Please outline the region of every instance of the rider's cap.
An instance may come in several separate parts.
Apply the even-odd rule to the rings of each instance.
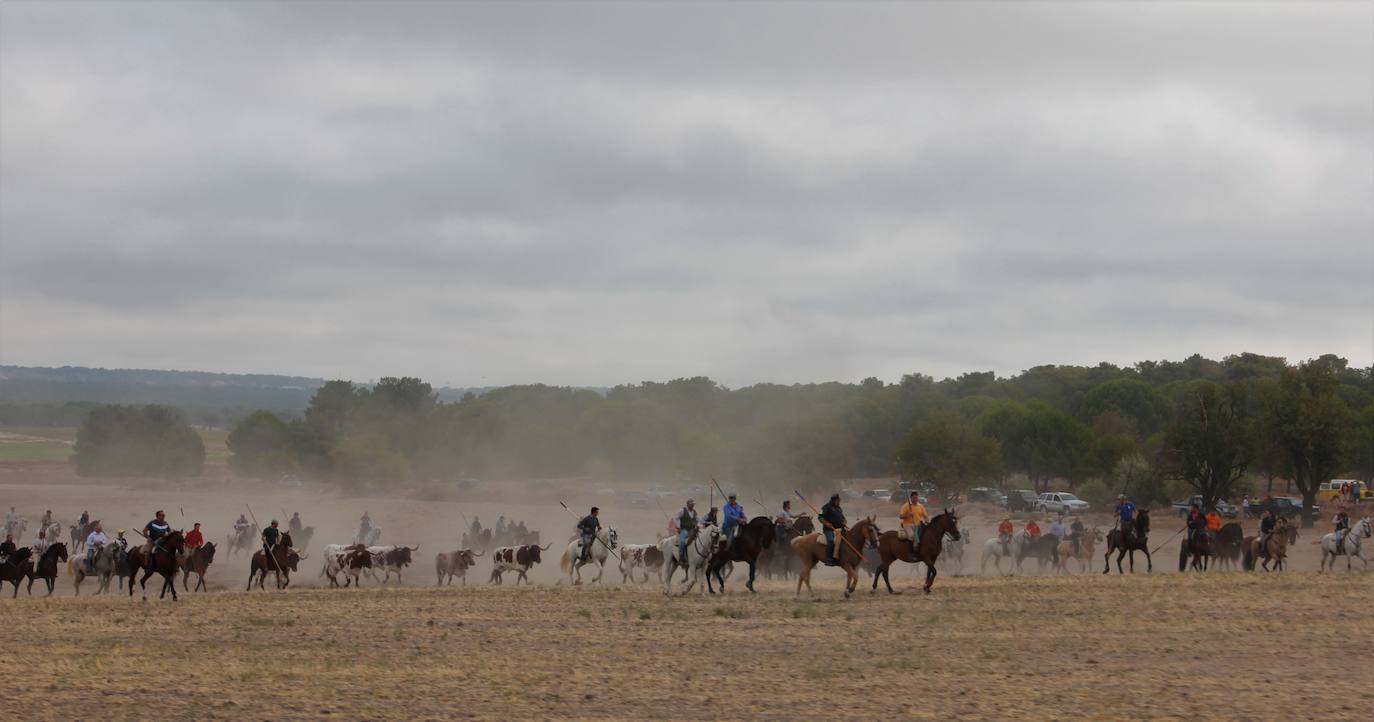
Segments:
[[[689,498],[686,502],[686,504],[690,506],[695,504],[694,500]]]
[[[830,500],[834,501],[840,499],[840,494],[836,493],[834,493],[830,498]]]
[[[734,493],[730,493],[727,498],[733,500],[737,498],[737,495]]]
[[[596,513],[599,512],[599,508],[597,507],[592,507],[591,510],[592,513]]]
[[[123,529],[117,529],[117,534],[121,534],[125,533],[125,530]]]
[[[274,525],[278,524],[278,521],[276,519],[272,519],[274,520],[271,520],[270,524]]]

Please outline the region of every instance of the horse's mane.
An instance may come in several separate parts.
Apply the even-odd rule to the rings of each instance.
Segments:
[[[66,553],[66,545],[60,542],[56,542],[51,544],[44,552],[40,559],[55,558],[59,551]]]

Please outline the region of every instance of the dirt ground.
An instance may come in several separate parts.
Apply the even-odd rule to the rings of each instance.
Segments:
[[[113,527],[140,528],[155,508],[165,508],[174,522],[201,520],[216,541],[248,501],[262,522],[294,509],[319,530],[291,590],[245,593],[246,558],[217,559],[209,576],[211,593],[184,594],[179,603],[118,596],[72,598],[71,577],[61,576],[55,598],[0,598],[9,612],[0,672],[27,680],[6,702],[41,720],[96,709],[107,717],[301,718],[728,718],[1149,718],[1322,719],[1365,718],[1373,703],[1369,623],[1338,610],[1346,602],[1361,610],[1374,592],[1374,573],[1316,575],[1315,533],[1303,531],[1290,572],[1278,574],[1227,572],[1177,576],[1175,541],[1159,553],[1154,575],[1102,576],[1099,557],[1090,575],[977,575],[978,549],[998,520],[994,510],[965,509],[965,527],[974,540],[963,567],[945,566],[932,596],[917,593],[912,567],[893,568],[899,596],[861,594],[844,601],[837,570],[818,570],[815,599],[795,599],[791,582],[762,582],[757,596],[742,592],[739,575],[725,597],[664,598],[659,585],[621,585],[613,568],[604,587],[558,585],[557,554],[575,520],[556,503],[557,487],[519,492],[504,501],[351,498],[318,487],[285,488],[214,475],[185,486],[133,481],[91,484],[52,465],[0,464],[0,506],[35,520],[47,507],[68,523],[86,508]],[[470,574],[468,587],[433,588],[433,553],[455,549],[464,525],[475,513],[488,525],[502,514],[541,529],[555,547],[532,575],[535,587],[487,587],[485,559]],[[348,540],[365,508],[383,528],[383,541],[421,546],[404,587],[318,590],[319,546]],[[602,518],[628,542],[653,541],[664,527],[658,510],[607,507]],[[580,512],[602,497],[569,494],[568,505]],[[1161,542],[1179,524],[1163,514],[1154,525]]]

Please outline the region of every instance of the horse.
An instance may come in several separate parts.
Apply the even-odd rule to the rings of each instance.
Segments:
[[[980,574],[985,573],[986,563],[990,558],[994,560],[996,572],[1001,573],[1000,563],[1003,558],[1011,558],[1013,566],[1017,565],[1017,560],[1022,558],[1021,546],[1029,539],[1029,535],[1024,532],[1017,534],[1013,534],[1005,544],[999,537],[989,539],[984,542],[983,549],[980,560]]]
[[[305,526],[296,533],[298,548],[302,549],[306,549],[313,538],[315,531],[313,526]]]
[[[665,596],[670,595],[674,573],[681,567],[685,567],[687,574],[687,586],[680,592],[680,596],[684,596],[700,583],[707,564],[720,547],[722,536],[719,526],[707,523],[698,527],[697,532],[686,545],[686,564],[679,556],[678,536],[668,537],[660,541],[659,547],[664,557],[665,571],[664,575],[665,585],[664,592]],[[704,596],[706,584],[701,584],[701,592]]]
[[[968,536],[961,533],[957,538],[946,535],[944,541],[944,549],[943,553],[957,568],[954,573],[956,576],[962,574],[964,570],[964,556],[965,550],[970,542]]]
[[[282,535],[278,542],[273,548],[270,558],[263,549],[256,550],[250,561],[250,573],[246,590],[250,592],[256,575],[259,588],[264,589],[265,576],[270,571],[275,574],[276,588],[283,589],[289,586],[289,572],[295,570],[295,563],[303,558],[291,551],[292,543],[291,535],[288,531]]]
[[[213,542],[208,542],[202,546],[195,549],[184,559],[182,571],[183,575],[183,590],[187,592],[187,583],[189,574],[194,573],[198,574],[198,582],[196,590],[206,590],[204,576],[215,555],[216,548]]]
[[[600,583],[609,557],[618,544],[618,533],[613,528],[603,532],[598,532],[584,560],[581,537],[571,540],[560,560],[560,570],[567,575],[570,584],[580,585],[582,581],[580,569],[584,566],[594,564],[598,567],[597,575],[591,583]]]
[[[56,542],[61,532],[61,523],[54,521],[48,524],[47,526],[40,529],[40,533],[43,533],[45,539],[51,543]]]
[[[26,577],[24,567],[31,557],[32,549],[28,547],[21,547],[0,562],[0,586],[5,582],[11,582],[14,588],[12,597],[17,598],[17,594],[19,582]]]
[[[27,591],[31,596],[33,583],[37,579],[43,579],[47,586],[49,597],[53,592],[57,575],[58,563],[68,561],[68,553],[65,544],[59,542],[50,545],[35,564],[28,567],[25,574],[28,580]]]
[[[241,551],[246,551],[253,547],[254,543],[258,538],[258,527],[255,523],[251,525],[237,530],[232,531],[227,534],[226,545],[227,554],[232,555]]]
[[[146,580],[156,572],[164,577],[164,583],[158,599],[163,599],[168,590],[172,591],[173,601],[178,599],[175,589],[174,578],[178,568],[178,562],[184,551],[184,538],[180,530],[174,530],[159,540],[159,545],[154,547],[151,556],[151,568],[145,570],[139,582],[143,593],[143,600],[147,599]],[[146,568],[148,560],[144,559],[142,547],[136,547],[129,550],[128,559],[131,575],[129,581],[129,597],[133,595],[133,582],[138,570]]]
[[[815,532],[814,520],[808,514],[795,517],[791,525],[774,525],[775,543],[760,553],[757,563],[771,579],[773,573],[780,573],[783,579],[787,579],[798,557],[791,544],[792,539]]]
[[[1060,542],[1057,549],[1058,563],[1058,572],[1067,573],[1067,560],[1076,559],[1080,564],[1080,573],[1086,573],[1091,565],[1091,561],[1095,554],[1095,543],[1103,541],[1104,535],[1100,528],[1092,527],[1079,541],[1077,554],[1074,550],[1074,544],[1070,539]]]
[[[19,517],[6,525],[5,533],[12,535],[14,539],[22,539],[27,529],[27,520],[21,517]]]
[[[1239,564],[1243,535],[1242,525],[1233,521],[1223,525],[1221,529],[1217,531],[1212,541],[1212,556],[1218,566],[1233,567]]]
[[[839,566],[843,568],[847,576],[844,597],[849,598],[857,586],[859,578],[857,569],[862,561],[862,551],[867,545],[878,545],[880,530],[872,516],[861,519],[848,529],[836,534],[835,543],[840,560]],[[817,563],[827,555],[824,537],[816,532],[792,540],[791,545],[797,551],[801,562],[796,595],[800,596],[801,586],[805,584],[809,593],[814,594],[810,581],[811,572]]]
[[[881,561],[873,577],[872,593],[876,592],[877,583],[881,577],[889,593],[896,593],[890,583],[890,567],[896,560],[914,564],[918,562],[925,563],[927,570],[924,591],[929,594],[937,573],[935,564],[943,549],[944,540],[947,536],[956,541],[961,540],[962,536],[957,527],[957,515],[951,510],[947,509],[942,513],[936,516],[925,526],[915,550],[909,540],[899,538],[898,532],[890,531],[879,533],[875,546],[879,552]]]
[[[84,557],[73,556],[69,559],[68,566],[69,574],[74,576],[74,589],[75,595],[79,596],[80,587],[85,577],[90,576],[96,576],[98,581],[96,595],[107,592],[111,579],[115,574],[118,561],[122,551],[120,544],[111,542],[100,546],[96,549],[91,561],[91,569],[88,573]]]
[[[1337,556],[1343,555],[1347,556],[1347,570],[1351,572],[1351,558],[1359,558],[1367,570],[1369,561],[1363,557],[1361,552],[1362,538],[1367,539],[1374,533],[1374,527],[1371,523],[1370,517],[1366,516],[1354,524],[1346,533],[1339,548],[1336,542],[1336,533],[1325,534],[1319,542],[1322,548],[1322,557],[1319,571],[1325,571],[1329,559],[1331,572],[1333,571]]]
[[[1287,548],[1290,535],[1287,530],[1288,523],[1282,517],[1278,522],[1275,530],[1263,545],[1257,537],[1247,537],[1243,543],[1243,553],[1242,566],[1247,571],[1253,571],[1258,558],[1264,558],[1261,566],[1265,571],[1269,571],[1269,562],[1274,561],[1276,571],[1282,570],[1285,565]]]
[[[1210,533],[1205,530],[1197,530],[1193,534],[1185,536],[1180,545],[1179,560],[1179,572],[1185,572],[1189,566],[1189,560],[1191,557],[1191,568],[1197,571],[1206,571],[1209,565],[1209,561],[1213,554],[1214,542]]]
[[[1120,528],[1113,529],[1107,535],[1107,550],[1104,555],[1104,574],[1109,574],[1110,566],[1110,557],[1113,551],[1118,552],[1117,561],[1118,573],[1123,574],[1121,560],[1129,554],[1129,563],[1132,574],[1134,570],[1134,551],[1143,551],[1147,560],[1147,572],[1152,572],[1152,561],[1151,554],[1148,548],[1148,535],[1150,530],[1149,511],[1145,509],[1140,509],[1132,523],[1134,528],[1133,533],[1129,538],[1124,538]]]
[[[1022,562],[1027,558],[1034,558],[1038,562],[1037,571],[1043,572],[1046,564],[1050,564],[1052,569],[1056,568],[1059,562],[1057,549],[1060,538],[1050,534],[1033,536],[1023,530],[1024,538],[1019,546],[1015,559],[1018,573],[1022,571]]]
[[[70,537],[72,544],[71,549],[73,553],[78,553],[84,551],[85,547],[85,541],[98,524],[100,524],[100,520],[90,520],[84,525],[70,525]]]
[[[381,531],[380,527],[374,526],[365,531],[360,528],[353,540],[354,545],[361,544],[365,546],[377,546],[381,536]]]
[[[724,594],[725,583],[721,571],[730,562],[746,562],[749,568],[749,578],[745,586],[751,593],[755,593],[754,584],[758,559],[762,551],[771,547],[775,534],[773,521],[767,517],[757,515],[744,524],[739,525],[732,541],[727,547],[714,555],[707,565],[707,592],[716,593],[711,584],[711,577],[714,575]]]

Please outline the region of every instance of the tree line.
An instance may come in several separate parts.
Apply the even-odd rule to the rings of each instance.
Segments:
[[[1301,363],[1247,353],[1214,360],[1196,356],[1180,361],[1148,361],[1129,366],[1039,366],[1008,378],[981,371],[943,380],[913,373],[892,384],[870,378],[858,383],[766,384],[730,389],[703,377],[617,386],[604,392],[542,385],[507,386],[444,403],[429,384],[415,378],[386,378],[371,386],[331,380],[315,392],[303,414],[293,416],[261,409],[243,418],[228,435],[229,465],[236,474],[268,478],[293,473],[358,488],[417,482],[444,484],[461,480],[590,477],[651,483],[699,482],[712,475],[762,490],[829,488],[844,478],[899,475],[949,493],[980,485],[1073,488],[1090,501],[1104,503],[1121,490],[1144,502],[1162,502],[1189,489],[1210,501],[1293,483],[1312,504],[1319,483],[1341,474],[1367,479],[1374,475],[1374,372],[1329,355]]]

